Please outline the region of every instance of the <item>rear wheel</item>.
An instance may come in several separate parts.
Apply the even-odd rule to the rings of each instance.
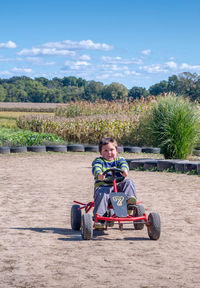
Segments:
[[[155,213],[150,213],[148,217],[148,224],[147,228],[149,237],[151,240],[158,240],[160,236],[161,230],[161,223],[159,214]]]
[[[73,205],[71,209],[71,228],[76,231],[80,230],[81,224],[81,210],[79,210],[80,206],[78,205]]]
[[[89,214],[87,213],[82,215],[81,231],[82,239],[87,240],[91,240],[93,236],[93,225],[92,216]]]
[[[139,217],[143,216],[143,215],[145,212],[144,206],[142,205],[137,205],[134,211],[133,216],[135,217]],[[135,221],[133,222],[135,230],[142,230],[144,227],[144,220],[137,220],[139,221]],[[138,222],[140,223],[137,223]]]

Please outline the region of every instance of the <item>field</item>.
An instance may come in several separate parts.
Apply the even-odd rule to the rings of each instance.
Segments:
[[[0,111],[6,111],[31,112],[53,112],[55,111],[57,107],[63,106],[63,104],[51,103],[32,103],[14,102],[0,102]]]
[[[169,173],[130,171],[129,176],[135,183],[138,197],[143,203],[147,213],[154,211],[160,213],[162,224],[162,231],[161,238],[157,241],[149,240],[146,229],[139,231],[134,231],[129,223],[121,233],[115,226],[101,234],[96,232],[92,241],[83,241],[79,232],[72,232],[70,225],[70,210],[74,199],[84,201],[92,200],[93,194],[93,179],[91,173],[91,161],[98,155],[94,153],[72,153],[68,152],[64,154],[59,153],[0,155],[1,166],[0,193],[0,201],[1,205],[0,216],[1,221],[0,250],[1,257],[0,266],[0,288],[34,288],[43,287],[47,288],[56,287],[62,288],[97,287],[125,288],[131,286],[141,288],[161,287],[172,288],[198,288],[200,281],[200,260],[199,256],[200,246],[199,238],[200,232],[200,204],[199,197],[200,177],[196,175],[190,175]]]

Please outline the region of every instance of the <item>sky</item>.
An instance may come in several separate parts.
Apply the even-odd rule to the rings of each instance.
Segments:
[[[101,82],[105,85],[115,82],[122,84],[129,89],[135,86],[148,88],[173,75],[177,75],[183,72],[200,73],[200,0],[82,0],[0,0],[0,78],[4,79],[16,76],[26,76],[31,78],[42,77],[50,79],[56,77],[61,78],[71,76],[80,77],[88,81],[92,80]]]

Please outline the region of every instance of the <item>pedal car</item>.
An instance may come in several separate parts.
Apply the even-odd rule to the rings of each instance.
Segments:
[[[107,216],[101,216],[97,214],[93,217],[89,212],[94,206],[94,201],[83,203],[78,201],[74,201],[74,204],[71,209],[71,228],[76,231],[81,230],[81,235],[84,240],[89,240],[93,238],[93,230],[96,222],[103,221],[104,223],[104,229],[113,227],[115,223],[118,223],[119,230],[123,230],[123,224],[127,224],[132,222],[135,230],[142,230],[146,225],[147,229],[148,235],[151,240],[158,240],[160,236],[161,230],[161,223],[159,214],[154,212],[150,213],[148,217],[143,206],[139,200],[135,205],[131,204],[127,205],[126,195],[121,192],[117,192],[117,185],[116,181],[117,177],[116,175],[124,171],[120,170],[122,169],[112,168],[104,172],[105,175],[110,172],[113,175],[107,180],[103,180],[107,183],[113,182],[114,192],[110,194],[107,212]],[[121,176],[121,179],[117,179],[121,181],[125,178]],[[130,215],[128,215],[128,211],[132,210]],[[85,213],[80,213],[83,209]]]

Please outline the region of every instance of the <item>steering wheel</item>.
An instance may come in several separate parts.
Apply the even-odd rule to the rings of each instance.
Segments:
[[[118,176],[115,174],[119,173],[123,173],[124,171],[122,169],[116,168],[110,168],[103,172],[103,175],[105,175],[110,172],[112,173],[112,177],[109,177],[109,179],[104,179],[104,182],[107,183],[112,183],[115,178],[117,182],[120,182],[124,180],[125,178],[125,177],[121,175],[120,177],[116,177]]]

